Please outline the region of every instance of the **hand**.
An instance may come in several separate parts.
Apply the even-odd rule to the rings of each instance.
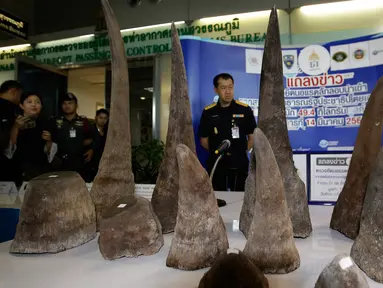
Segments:
[[[25,116],[20,115],[18,116],[17,117],[14,124],[17,127],[15,128],[20,128],[24,126],[26,123],[27,122],[29,121],[29,117],[25,117]]]
[[[86,156],[85,161],[85,163],[87,163],[92,159],[94,152],[92,149],[89,150],[83,155]]]
[[[48,131],[43,131],[42,135],[42,139],[43,139],[48,142],[52,142],[52,140],[51,133]]]
[[[94,139],[85,139],[83,143],[84,146],[88,146],[92,144],[93,140]]]

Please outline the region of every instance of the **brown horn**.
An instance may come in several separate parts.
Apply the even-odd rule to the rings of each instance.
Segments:
[[[120,198],[134,193],[135,187],[131,164],[131,145],[130,128],[129,105],[129,83],[127,59],[121,34],[119,25],[108,1],[106,0],[101,0],[102,5],[108,30],[109,39],[111,54],[112,80],[111,102],[110,117],[106,145],[100,163],[98,173],[94,181],[91,191],[91,195],[96,206],[97,224],[99,225],[102,213],[113,203]]]
[[[382,131],[383,105],[383,76],[378,81],[367,102],[363,115],[356,139],[354,148],[345,183],[336,203],[333,212],[330,224],[330,228],[338,231],[349,238],[354,239],[359,235],[360,224],[364,201],[369,181],[381,147]]]
[[[195,155],[196,152],[190,105],[188,93],[188,88],[182,48],[176,27],[173,22],[172,27],[172,51],[171,55],[172,61],[172,70],[171,91],[169,113],[169,119],[166,143],[165,151],[155,188],[153,192],[151,203],[155,212],[161,223],[162,227],[163,233],[169,233],[173,231],[176,223],[178,201],[179,179],[177,164],[176,148],[179,143],[185,144]]]
[[[274,6],[271,12],[264,49],[260,86],[259,113],[259,128],[263,131],[271,145],[283,179],[287,201],[293,226],[294,236],[305,238],[311,234],[312,228],[305,185],[299,177],[294,166],[293,155],[289,139],[287,126],[284,93],[282,54],[277,10]]]

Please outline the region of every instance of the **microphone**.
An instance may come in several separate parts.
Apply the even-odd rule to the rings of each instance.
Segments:
[[[222,142],[215,151],[215,154],[217,154],[221,153],[226,150],[230,147],[231,143],[229,140],[226,139],[222,141]]]

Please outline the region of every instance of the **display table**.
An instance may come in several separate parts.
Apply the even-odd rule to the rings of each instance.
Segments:
[[[196,288],[202,276],[207,269],[190,272],[177,270],[166,267],[165,263],[173,234],[166,234],[165,239],[165,244],[158,254],[146,257],[142,256],[134,259],[122,258],[118,260],[108,261],[103,259],[98,249],[97,238],[82,246],[57,254],[31,255],[12,255],[8,252],[11,241],[0,244],[0,287],[25,288],[82,288],[86,287],[99,288],[125,288],[129,287],[136,288]],[[301,259],[301,267],[292,273],[284,275],[267,275],[271,288],[313,288],[316,281],[323,268],[338,254],[350,252],[352,241],[346,238],[339,233],[328,228],[333,206],[309,206],[314,230],[312,236],[307,239],[296,239],[296,243]],[[243,193],[227,192],[217,192],[217,197],[226,200],[228,205],[220,209],[223,218],[228,232],[230,247],[244,249],[246,239],[238,229],[238,221],[243,199]],[[371,288],[383,286],[367,278]]]

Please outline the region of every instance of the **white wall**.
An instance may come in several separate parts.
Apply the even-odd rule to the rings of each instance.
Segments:
[[[0,85],[4,82],[8,80],[15,80],[15,71],[1,71],[0,74]]]
[[[104,104],[105,100],[105,67],[97,67],[95,68],[91,68],[77,69],[69,70],[68,77],[68,91],[74,94],[78,99],[79,107],[78,114],[94,119],[96,108],[97,103]]]
[[[160,140],[166,143],[166,137],[168,128],[169,114],[169,110],[171,87],[171,54],[164,54],[157,56],[160,59],[156,63],[160,68],[156,71],[160,71],[159,78],[155,79],[160,84],[155,86],[159,88],[159,93],[156,95],[159,95],[160,115]]]
[[[291,14],[291,26],[292,40],[293,44],[305,44],[320,43],[346,39],[363,36],[371,34],[383,32],[383,4],[378,8],[369,9],[365,7],[361,9],[350,9],[350,7],[340,7],[337,3],[315,8],[312,13],[304,12],[304,9],[296,9]],[[323,13],[326,9],[330,12]]]

